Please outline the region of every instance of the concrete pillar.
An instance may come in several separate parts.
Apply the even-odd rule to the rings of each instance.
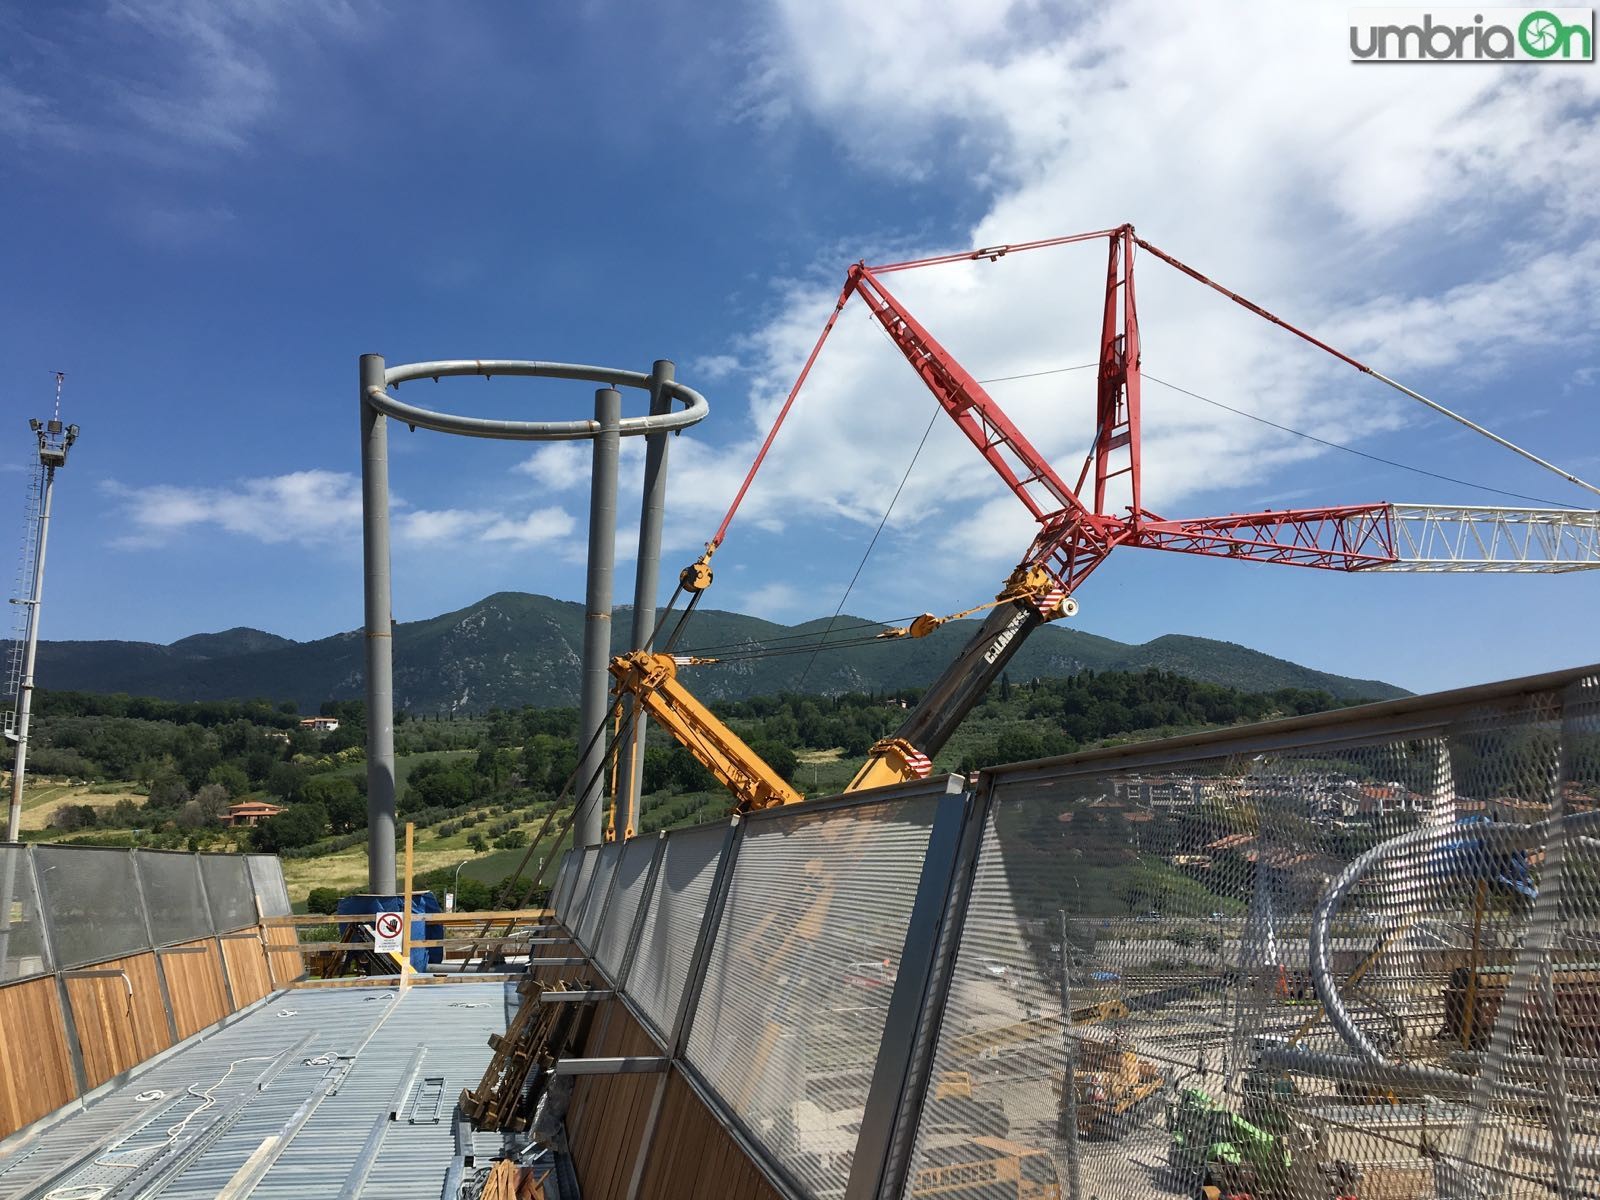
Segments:
[[[382,356],[369,354],[360,358],[360,402],[362,441],[362,477],[366,687],[369,893],[380,895],[396,895],[395,846],[396,795],[393,726],[391,565],[389,534],[389,500],[387,454],[387,418],[367,402],[369,387],[384,388],[385,366]]]
[[[602,727],[606,724],[609,691],[607,665],[611,655],[612,598],[617,494],[617,475],[621,397],[614,388],[601,388],[595,394],[595,418],[599,428],[593,442],[585,627],[580,715],[579,748],[590,747],[580,763],[578,811],[574,825],[576,845],[593,845],[601,840],[606,745]]]
[[[634,599],[632,633],[629,646],[642,650],[654,632],[663,519],[666,497],[668,435],[665,431],[647,435]],[[616,828],[619,839],[632,835],[638,823],[646,734],[646,719],[641,712],[631,721],[632,731],[626,750],[626,768],[620,772],[623,793],[617,798]],[[672,399],[665,386],[673,381],[676,367],[670,360],[657,360],[652,367],[650,390],[650,414],[659,416],[670,411]],[[624,717],[632,718],[636,698],[627,696]]]

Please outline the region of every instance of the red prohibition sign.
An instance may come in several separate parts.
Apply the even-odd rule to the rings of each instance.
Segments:
[[[400,936],[402,929],[402,920],[400,914],[390,913],[381,913],[376,920],[376,930],[379,936],[387,939]]]

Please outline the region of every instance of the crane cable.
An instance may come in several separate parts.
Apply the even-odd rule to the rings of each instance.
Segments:
[[[893,495],[857,566],[816,646],[812,648],[812,653],[795,686],[797,691],[802,688],[816,659],[816,654],[822,649],[827,637],[860,577],[903,491],[942,410],[936,405],[928,423]]]
[[[1395,390],[1579,487],[1600,495],[1600,487],[1588,482],[1441,404],[1417,392],[1293,325],[1253,302],[1215,282],[1200,272],[1135,235],[1134,243],[1198,282],[1214,290],[1255,314],[1321,349],[1343,362],[1391,387]]]

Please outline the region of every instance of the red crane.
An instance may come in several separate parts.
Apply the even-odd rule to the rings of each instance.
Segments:
[[[1141,471],[1140,342],[1134,280],[1136,246],[1331,355],[1584,488],[1595,487],[1459,416],[1228,290],[1137,236],[1131,226],[870,267],[863,262],[851,267],[836,306],[699,566],[703,568],[717,547],[840,313],[853,295],[860,298],[939,403],[1041,526],[1021,565],[1045,569],[1065,596],[1074,592],[1115,547],[1127,546],[1346,571],[1391,570],[1566,571],[1600,565],[1600,514],[1576,510],[1443,507],[1374,503],[1170,520],[1143,508]],[[881,277],[896,272],[960,261],[996,260],[1006,254],[1105,238],[1109,248],[1100,348],[1094,437],[1075,486],[1069,487],[977,381],[888,290]],[[1132,503],[1121,513],[1106,510],[1108,484],[1126,475]]]

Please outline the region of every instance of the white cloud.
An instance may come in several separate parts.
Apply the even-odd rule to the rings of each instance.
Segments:
[[[371,14],[359,0],[113,0],[94,21],[75,21],[52,14],[32,28],[20,22],[17,39],[34,52],[14,59],[9,74],[0,74],[0,134],[61,149],[112,150],[171,159],[175,153],[238,152],[247,149],[260,127],[283,103],[282,75],[327,42],[357,36]],[[24,58],[33,77],[19,77]]]
[[[513,468],[516,472],[530,476],[540,487],[555,492],[564,491],[589,480],[592,455],[589,441],[559,441],[540,445],[523,461]]]
[[[784,582],[770,582],[744,593],[737,600],[738,611],[770,620],[784,621],[799,617],[808,619],[817,615],[815,611],[817,603],[815,594],[809,590],[802,590]]]
[[[306,470],[277,476],[243,480],[232,488],[203,488],[163,485],[135,488],[110,481],[103,490],[119,500],[135,531],[120,541],[123,546],[161,544],[179,532],[206,524],[268,544],[295,542],[306,544],[326,543],[359,530],[361,505],[359,480],[351,474],[320,470]]]
[[[520,547],[546,545],[563,540],[574,531],[576,524],[574,517],[559,508],[535,509],[523,517],[514,519],[504,518],[495,520],[482,532],[481,539],[487,542],[504,542]]]
[[[837,0],[785,0],[747,92],[782,92],[865,164],[893,176],[968,179],[987,196],[986,212],[965,232],[928,251],[1003,243],[1135,221],[1142,235],[1253,299],[1450,403],[1453,391],[1500,380],[1512,388],[1518,354],[1558,343],[1591,362],[1600,244],[1583,213],[1600,186],[1600,77],[1589,71],[1355,67],[1346,60],[1344,7],[1272,3],[1178,6],[1146,0],[1101,10],[931,0],[891,10]],[[881,517],[933,409],[920,382],[855,301],[846,311],[742,510],[737,529],[833,519],[871,528]],[[1427,417],[1399,397],[1144,255],[1139,256],[1138,283],[1146,371],[1202,394],[1325,438],[1350,442]],[[980,379],[1094,361],[1106,254],[1100,243],[884,277],[892,292]],[[1326,450],[1151,384],[1144,391],[1145,506],[1174,515],[1207,511],[1206,493],[1261,486]],[[701,532],[729,501],[836,298],[844,257],[819,282],[786,285],[775,318],[740,343],[752,381],[743,437],[716,452],[687,437],[673,444],[674,527]],[[1010,563],[1028,543],[1033,524],[967,442],[940,417],[889,527],[950,562]],[[991,391],[1071,484],[1093,428],[1094,371],[996,383]],[[1491,399],[1467,406],[1495,424]],[[1327,494],[1329,504],[1369,498]]]
[[[689,366],[692,379],[719,382],[742,370],[743,366],[737,357],[729,354],[712,354],[693,359]]]
[[[361,528],[361,485],[354,473],[308,470],[277,476],[243,480],[229,487],[190,487],[162,484],[136,488],[110,481],[101,490],[118,501],[131,529],[112,543],[124,549],[168,545],[178,534],[208,527],[266,544],[292,543],[312,547],[359,541]],[[508,517],[502,510],[472,509],[415,510],[398,497],[392,498],[391,528],[397,543],[419,547],[509,544],[522,547],[558,543],[574,532],[575,519],[558,506],[537,508],[520,517]]]

